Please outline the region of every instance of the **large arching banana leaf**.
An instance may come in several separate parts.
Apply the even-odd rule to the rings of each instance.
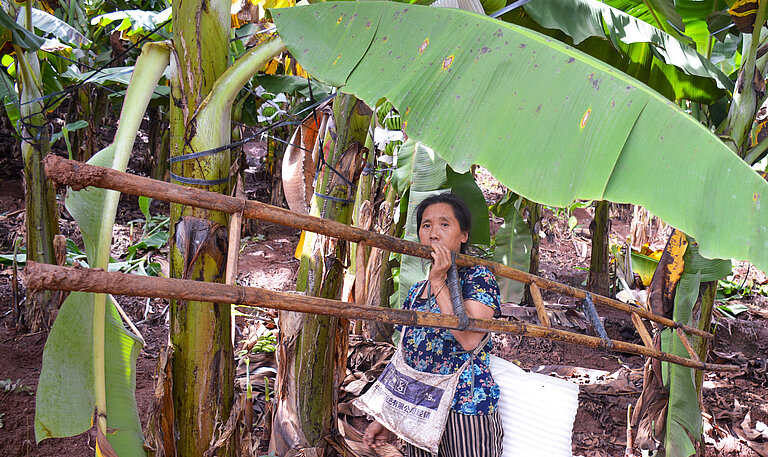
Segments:
[[[383,2],[333,2],[273,11],[275,22],[287,47],[309,73],[372,104],[384,96],[400,111],[404,132],[437,152],[458,172],[466,171],[473,162],[484,166],[505,185],[531,200],[561,207],[577,199],[599,199],[643,205],[670,224],[697,238],[706,257],[748,259],[765,271],[768,267],[768,206],[762,206],[762,198],[768,195],[768,185],[706,128],[647,86],[568,46],[531,31],[468,12]]]

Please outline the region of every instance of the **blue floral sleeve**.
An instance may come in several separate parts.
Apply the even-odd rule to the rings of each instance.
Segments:
[[[488,268],[481,266],[474,266],[466,270],[462,276],[462,292],[464,300],[474,300],[484,304],[490,307],[494,310],[494,317],[500,317],[501,313],[500,304],[500,292],[498,284],[494,275]]]

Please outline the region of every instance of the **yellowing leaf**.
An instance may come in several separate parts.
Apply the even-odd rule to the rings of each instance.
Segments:
[[[657,268],[650,285],[649,301],[653,312],[666,317],[671,317],[675,298],[675,291],[685,268],[685,264],[683,257],[688,246],[688,242],[685,235],[682,231],[675,229],[671,235],[663,251]]]
[[[305,231],[301,231],[300,239],[297,245],[294,256],[295,258],[300,260],[302,256],[303,249],[305,238]]]
[[[270,74],[275,75],[279,67],[279,61],[276,59],[274,59],[268,63],[265,70],[264,69],[265,74]]]
[[[304,70],[296,60],[291,57],[292,56],[287,55],[284,62],[286,70],[286,74],[290,75],[297,76],[304,78],[308,78],[309,74]]]
[[[295,0],[265,0],[260,2],[265,9],[278,8],[283,8],[295,6],[296,3]]]
[[[743,33],[752,33],[758,10],[758,0],[737,0],[728,11],[738,30]]]
[[[646,242],[648,243],[643,244],[643,245],[640,250],[640,253],[656,260],[660,260],[663,250],[658,250],[654,251],[650,249],[650,243]]]

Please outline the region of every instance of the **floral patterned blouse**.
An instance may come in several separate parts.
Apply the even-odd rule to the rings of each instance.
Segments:
[[[407,364],[420,371],[441,374],[455,373],[471,356],[454,337],[450,330],[433,328],[408,327],[403,337],[403,354]],[[489,354],[493,344],[490,339],[478,354],[471,365],[466,368],[460,376],[452,406],[453,411],[468,415],[480,415],[491,414],[496,410],[500,391],[490,373]],[[485,267],[476,266],[469,268],[459,268],[459,274],[462,293],[465,300],[474,300],[493,308],[495,318],[500,315],[499,287],[493,273]],[[440,313],[439,307],[433,298],[427,299],[418,298],[427,281],[421,281],[412,286],[405,301],[404,308],[418,311]]]

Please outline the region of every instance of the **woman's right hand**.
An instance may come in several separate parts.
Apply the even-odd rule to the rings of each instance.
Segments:
[[[362,441],[365,446],[371,449],[377,449],[387,443],[392,433],[376,420],[375,419],[365,430]]]
[[[427,278],[431,281],[445,281],[447,277],[447,272],[452,265],[451,252],[448,248],[438,243],[430,245],[434,251],[430,254],[432,259],[432,267]]]

